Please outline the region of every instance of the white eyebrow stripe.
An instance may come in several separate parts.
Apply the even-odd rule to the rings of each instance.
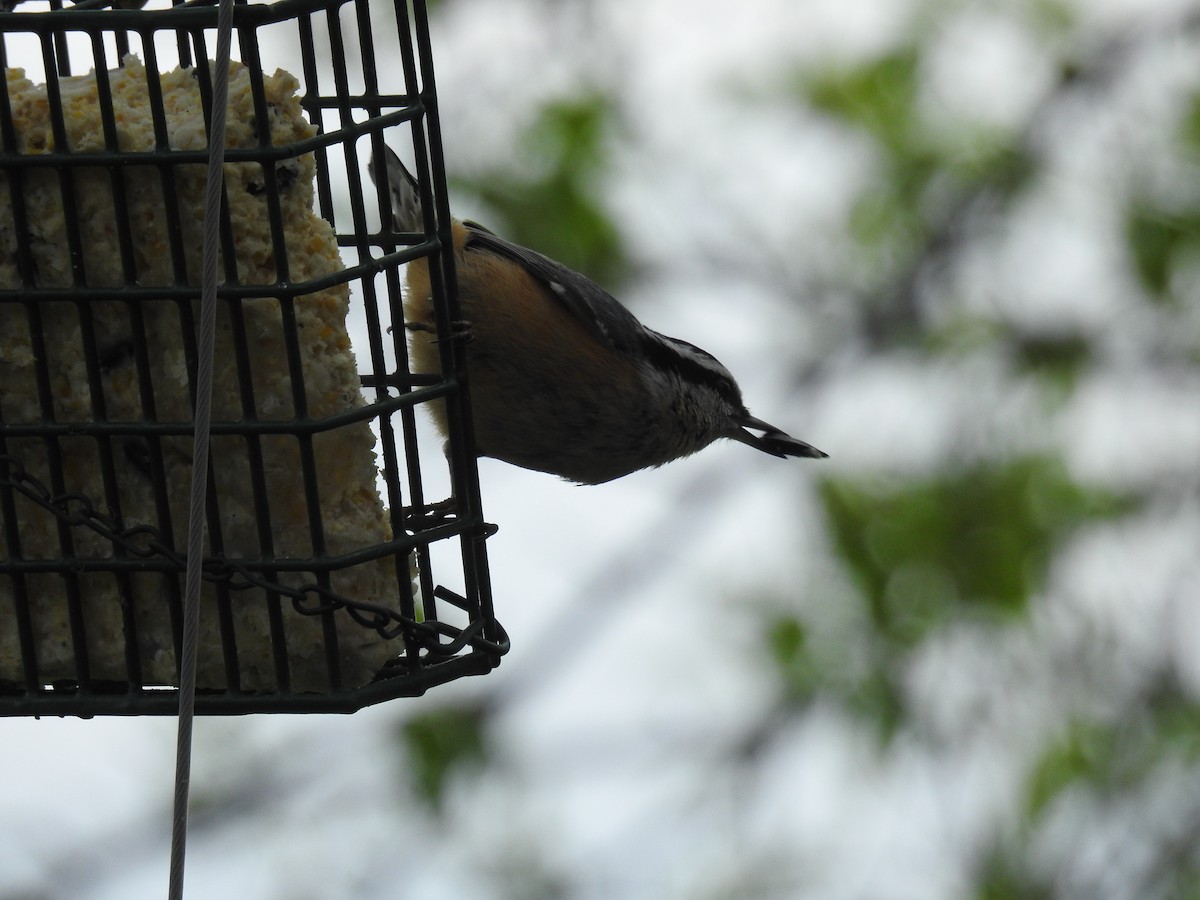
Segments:
[[[690,343],[663,335],[658,335],[659,338],[681,356],[714,374],[733,381],[733,377],[729,370],[712,355]]]

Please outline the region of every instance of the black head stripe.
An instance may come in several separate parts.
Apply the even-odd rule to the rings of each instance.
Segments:
[[[709,353],[690,343],[647,330],[645,351],[652,363],[660,368],[677,373],[686,382],[707,386],[732,404],[741,407],[742,401],[740,389],[729,370]]]

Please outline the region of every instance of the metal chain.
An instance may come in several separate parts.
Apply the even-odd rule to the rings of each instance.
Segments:
[[[390,640],[402,635],[431,654],[446,656],[456,654],[468,643],[477,650],[502,653],[506,648],[502,645],[480,638],[473,624],[463,631],[467,639],[448,626],[418,621],[388,607],[348,597],[313,582],[291,587],[271,579],[239,562],[225,559],[208,558],[203,561],[203,580],[234,591],[258,589],[288,597],[297,613],[313,616],[343,608],[359,626],[375,630],[384,639]],[[182,573],[187,559],[162,540],[159,529],[145,524],[126,527],[97,509],[93,501],[84,494],[72,493],[54,496],[42,482],[28,472],[19,457],[0,454],[0,481],[70,526],[88,528],[137,559],[165,558]],[[440,586],[434,592],[435,597],[464,605],[465,599]],[[443,644],[442,637],[456,634],[454,640]]]

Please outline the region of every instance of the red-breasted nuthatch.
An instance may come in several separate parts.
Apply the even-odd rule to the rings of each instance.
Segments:
[[[504,240],[475,223],[452,220],[452,233],[478,454],[582,483],[598,484],[695,453],[719,438],[731,438],[778,457],[824,458],[827,454],[750,415],[732,374],[711,355],[697,347],[646,328],[625,307],[591,280],[536,252]],[[440,368],[427,262],[423,258],[407,265],[405,308],[413,372],[438,373]],[[387,180],[395,232],[424,231],[417,182],[391,150],[387,148]],[[439,429],[446,433],[444,408],[433,405]],[[377,177],[373,158],[369,174]]]

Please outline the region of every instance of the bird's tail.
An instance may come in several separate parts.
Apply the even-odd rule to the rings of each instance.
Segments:
[[[391,149],[385,146],[387,187],[391,204],[393,230],[398,232],[417,233],[424,231],[424,225],[419,190],[417,181]],[[379,184],[374,155],[368,165],[368,171],[373,183]]]

